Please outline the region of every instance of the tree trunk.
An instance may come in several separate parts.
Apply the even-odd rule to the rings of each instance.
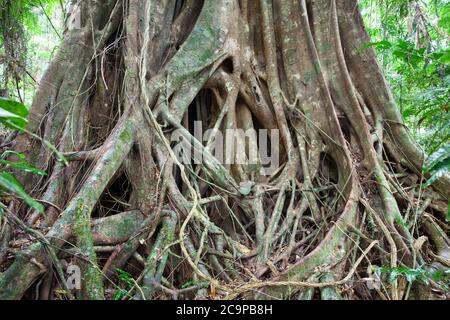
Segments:
[[[423,191],[421,170],[424,155],[407,132],[372,49],[360,49],[369,42],[356,1],[329,0],[88,0],[72,4],[61,48],[43,78],[32,106],[28,130],[56,146],[65,159],[31,136],[23,133],[15,140],[15,150],[27,154],[48,176],[20,175],[21,182],[47,207],[44,216],[17,205],[15,212],[30,228],[44,234],[4,263],[0,279],[0,298],[62,298],[66,298],[111,299],[117,287],[125,284],[117,279],[117,269],[124,269],[136,279],[128,290],[127,298],[144,299],[181,296],[188,298],[258,298],[385,299],[436,298],[445,296],[439,282],[405,284],[404,278],[389,279],[389,274],[372,272],[376,266],[396,272],[398,267],[431,271],[448,267],[450,252],[446,221],[449,179],[443,176],[433,187]],[[71,262],[81,267],[81,290],[71,292],[51,269],[62,270]],[[209,139],[195,135],[199,123],[205,129],[214,129]],[[249,135],[228,136],[222,133],[240,129]],[[278,161],[275,171],[267,169],[267,158]],[[269,133],[267,141],[250,133]],[[223,152],[228,161],[219,161],[218,153]],[[431,240],[419,247],[423,235]]]

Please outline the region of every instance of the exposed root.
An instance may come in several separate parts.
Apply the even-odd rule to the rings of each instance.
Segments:
[[[97,2],[88,0],[75,14],[85,14],[80,30],[68,30],[60,49],[43,80],[32,107],[29,131],[53,143],[68,162],[67,166],[44,144],[25,134],[15,139],[17,151],[25,153],[49,174],[46,178],[22,174],[21,181],[46,206],[45,215],[29,211],[12,199],[5,219],[0,220],[0,299],[41,298],[63,298],[112,299],[118,292],[123,299],[191,298],[406,299],[414,297],[449,298],[445,281],[430,280],[428,287],[416,281],[403,291],[402,279],[389,280],[389,274],[379,270],[443,270],[449,266],[448,224],[444,220],[448,198],[448,177],[443,178],[429,190],[422,190],[422,154],[408,135],[371,49],[361,53],[356,50],[368,42],[355,1],[307,1],[233,0],[175,1],[138,0]],[[63,280],[65,268],[72,264],[80,265],[83,274],[81,291],[71,290]],[[197,130],[199,124],[211,134],[199,137]],[[239,134],[229,136],[222,134],[228,129]],[[92,8],[99,15],[87,15]],[[270,159],[278,161],[272,169]]]

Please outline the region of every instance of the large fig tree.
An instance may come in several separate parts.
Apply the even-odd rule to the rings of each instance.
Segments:
[[[21,182],[46,208],[43,214],[12,200],[4,214],[10,230],[2,246],[0,298],[13,299],[28,298],[51,299],[59,298],[112,299],[122,285],[123,298],[140,299],[173,298],[211,298],[386,299],[439,298],[447,294],[441,278],[449,264],[448,225],[445,221],[449,191],[449,177],[443,176],[430,188],[424,188],[423,154],[409,135],[369,43],[356,0],[74,0],[70,3],[63,40],[39,87],[31,107],[27,131],[15,139],[15,150],[28,156],[47,176],[18,173]],[[81,290],[73,289],[65,277],[72,264],[81,267]],[[251,135],[220,135],[229,130],[267,132],[267,141]],[[228,161],[220,161],[215,155],[219,135]],[[196,124],[213,131],[205,140],[195,135]],[[275,170],[265,170],[267,154],[280,160]],[[179,139],[195,151],[179,156]],[[256,163],[235,161],[238,157],[256,155]]]

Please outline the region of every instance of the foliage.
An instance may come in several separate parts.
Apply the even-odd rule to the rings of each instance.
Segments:
[[[1,189],[7,190],[15,194],[24,200],[23,201],[36,210],[43,212],[44,210],[43,206],[38,202],[28,195],[20,184],[11,173],[6,172],[2,172],[0,175],[0,185]]]
[[[25,155],[8,150],[3,152],[0,158],[0,195],[4,191],[8,191],[22,199],[27,205],[40,212],[44,211],[43,206],[26,193],[24,189],[14,176],[10,169],[20,170],[41,175],[45,175],[45,173],[37,169],[25,160]],[[26,118],[28,114],[28,109],[22,104],[18,102],[1,98],[0,99],[0,122],[11,129],[22,130],[27,123]],[[19,161],[11,161],[5,159],[11,154],[16,155],[16,157],[20,159]]]
[[[450,143],[442,147],[431,155],[428,158],[423,169],[424,173],[429,173],[430,177],[426,183],[425,187],[429,186],[435,181],[444,175],[450,172]]]
[[[444,270],[440,269],[435,271],[432,271],[421,268],[414,269],[406,267],[382,267],[377,270],[381,273],[389,273],[389,282],[393,282],[400,277],[404,277],[408,283],[412,283],[418,281],[424,284],[428,285],[430,281],[436,282],[442,289],[449,290],[450,278],[450,269]]]
[[[442,0],[403,1],[378,1],[364,0],[359,3],[365,16],[365,21],[369,34],[374,42],[367,44],[363,49],[371,46],[375,47],[391,88],[407,124],[410,128],[413,136],[422,146],[427,154],[433,153],[449,141],[450,131],[449,99],[450,95],[450,50],[448,40],[450,28],[450,2]]]
[[[4,0],[0,6],[0,11],[8,14],[3,16],[4,20],[0,20],[0,24],[1,22],[3,27],[7,17],[10,20],[15,20],[16,23],[24,27],[29,35],[38,34],[43,31],[39,22],[39,17],[36,13],[41,10],[45,11],[46,14],[50,12],[55,9],[55,5],[65,2],[58,0]],[[11,21],[8,23],[11,24]]]
[[[55,106],[66,105],[56,116],[37,119],[60,150],[101,150],[94,161],[74,162],[69,171],[63,174],[53,165],[48,166],[59,179],[55,186],[53,178],[42,181],[38,194],[44,195],[60,186],[66,186],[64,192],[54,192],[48,202],[58,204],[62,212],[46,237],[61,240],[27,250],[30,259],[17,259],[0,278],[0,297],[11,298],[38,296],[40,269],[27,266],[47,262],[47,252],[54,258],[72,240],[67,228],[74,224],[76,243],[85,253],[87,271],[83,287],[88,297],[103,298],[102,282],[97,271],[102,270],[109,275],[119,256],[111,255],[105,266],[106,252],[96,255],[92,247],[96,244],[89,228],[90,219],[104,217],[99,208],[114,209],[109,203],[146,211],[159,210],[129,234],[147,230],[149,242],[128,246],[130,237],[108,242],[124,248],[123,254],[131,256],[139,244],[149,244],[147,261],[137,280],[127,271],[117,269],[119,283],[114,286],[114,300],[132,297],[150,298],[155,290],[147,287],[139,288],[138,281],[155,286],[169,278],[180,291],[161,286],[162,294],[191,292],[208,285],[188,278],[198,273],[212,284],[211,291],[212,298],[220,286],[220,297],[228,293],[245,299],[264,286],[264,294],[273,298],[292,297],[290,281],[305,281],[310,273],[331,272],[339,279],[346,269],[332,267],[353,260],[347,281],[366,259],[370,266],[385,260],[382,253],[372,249],[378,244],[382,250],[391,243],[383,223],[376,219],[371,230],[357,220],[364,209],[358,207],[360,202],[372,213],[371,202],[383,201],[385,221],[392,222],[388,230],[401,246],[416,247],[415,236],[423,233],[416,208],[422,209],[421,193],[415,194],[416,181],[399,162],[383,171],[382,158],[369,161],[358,156],[350,158],[346,155],[362,149],[365,156],[377,154],[369,135],[347,140],[342,133],[358,127],[348,116],[338,120],[339,104],[330,100],[330,94],[345,92],[357,85],[365,75],[357,69],[356,81],[349,76],[345,87],[322,88],[323,92],[307,101],[308,106],[327,104],[327,108],[315,108],[311,122],[321,124],[322,119],[329,118],[329,125],[308,132],[288,111],[276,64],[277,48],[284,46],[274,35],[292,21],[290,13],[281,25],[272,21],[273,2],[261,0],[261,20],[247,14],[252,35],[260,33],[262,37],[239,38],[235,21],[241,18],[237,10],[227,10],[229,1],[206,1],[203,6],[186,13],[183,25],[189,33],[176,35],[172,42],[180,44],[166,56],[167,37],[154,38],[152,33],[159,21],[148,6],[144,21],[139,21],[141,8],[134,6],[112,9],[114,24],[105,26],[97,14],[83,17],[85,30],[91,29],[95,41],[98,29],[106,31],[89,51],[70,47],[73,42],[84,42],[84,32],[75,33],[64,45],[67,62],[55,61],[58,76],[56,89]],[[165,119],[174,129],[185,114],[209,126],[269,128],[283,131],[283,141],[272,139],[272,146],[282,142],[283,167],[270,177],[238,167],[207,161],[183,168],[169,148],[170,132],[159,120]],[[447,67],[445,39],[438,45],[432,44],[438,37],[430,32],[416,1],[386,2],[384,25],[394,28],[396,19],[414,20],[404,37],[386,37],[387,26],[383,28],[383,37],[368,45],[378,48],[384,68],[402,77],[408,74],[408,96],[424,91],[416,77],[420,71],[432,87],[441,86]],[[336,72],[331,64],[318,64],[316,44],[326,62],[344,49],[319,32],[320,41],[311,38],[311,33],[329,26],[329,13],[311,3],[316,29],[309,24],[306,2],[302,2],[301,25],[312,53],[304,62],[316,66],[316,74]],[[445,281],[447,273],[405,268],[392,268],[379,271],[389,273],[383,280],[406,276],[408,281]],[[347,231],[355,231],[361,238],[372,239],[358,260],[352,259],[352,245],[346,245]],[[223,67],[227,69],[215,101],[201,96],[202,90],[210,90],[207,79]],[[320,289],[322,298],[368,296],[365,291],[341,290],[337,287]],[[242,87],[249,87],[254,94],[248,104],[248,117],[236,116],[235,110],[242,110],[239,93]],[[221,60],[229,57],[229,44],[242,41],[248,52],[237,52],[230,55],[231,62],[242,60],[243,72]],[[407,202],[398,198],[388,185],[398,177],[402,178],[399,185],[412,191]],[[265,118],[277,117],[274,126],[251,110],[261,105],[261,94],[269,94]],[[412,252],[393,256],[392,266],[398,260],[423,262],[414,247]],[[124,219],[122,214],[113,217],[107,231],[115,236],[114,227],[124,230]],[[170,12],[163,30],[178,30],[177,25],[169,23],[176,13],[171,8],[162,6],[160,13]],[[75,101],[78,108],[70,108],[66,97],[83,90],[83,102]],[[351,22],[356,8],[346,7],[334,28],[339,33],[341,16]],[[222,198],[223,205],[201,206],[200,200],[218,196]],[[427,169],[431,172],[442,162],[443,154],[430,157]],[[369,119],[361,116],[360,125],[374,133],[378,129]],[[408,141],[403,141],[405,157],[416,161],[416,152],[410,152]],[[254,252],[255,259],[240,259],[235,264],[221,251],[239,258]],[[366,78],[378,76],[378,66],[372,56],[367,62],[374,67]],[[416,127],[442,135],[424,121],[414,123]],[[371,96],[386,96],[385,86],[374,86]],[[259,58],[261,41],[265,48],[264,63],[253,63],[253,57]],[[172,251],[180,254],[172,264],[165,249],[176,246]],[[193,121],[182,121],[188,141]],[[404,92],[400,90],[400,108],[413,107],[413,101],[403,104]],[[165,155],[179,166],[169,166],[157,155]],[[413,229],[408,227],[411,207],[415,212]],[[47,149],[36,146],[42,160],[47,158]],[[334,150],[330,160],[320,156],[324,150]],[[49,91],[39,90],[43,93],[36,101],[47,101]],[[346,48],[353,48],[357,40],[349,36]],[[391,10],[393,2],[401,12],[397,19]],[[147,50],[147,40],[163,54]],[[178,208],[191,208],[188,215],[179,214]],[[297,145],[301,156],[289,157]],[[401,119],[397,119],[399,134],[404,134]],[[116,83],[115,89],[105,90],[107,82]],[[300,28],[295,28],[292,38],[301,37]],[[102,1],[101,11],[115,2]],[[336,78],[348,76],[345,70],[339,70]],[[377,106],[391,113],[393,105]],[[427,79],[423,70],[434,64]],[[359,24],[350,31],[360,32],[364,27]],[[161,145],[152,144],[152,137],[159,138]],[[287,286],[274,284],[272,280],[284,281]],[[228,70],[237,75],[231,83]],[[107,71],[100,80],[96,71]],[[136,106],[129,113],[121,107]],[[160,186],[169,193],[159,196]],[[377,145],[383,146],[383,138],[380,134]],[[95,59],[98,53],[104,54],[102,61]],[[140,130],[141,121],[147,121],[144,130]],[[140,66],[128,61],[144,61]],[[289,64],[279,66],[289,72]],[[171,117],[172,105],[178,112]],[[290,6],[280,12],[291,13]],[[437,149],[446,144],[440,139]],[[314,167],[312,176],[304,175]],[[223,207],[227,209],[226,216],[221,215]],[[185,257],[188,264],[177,262]],[[378,184],[369,181],[374,175]],[[25,200],[26,194],[15,192]],[[332,266],[331,270],[322,270],[324,266]],[[170,97],[176,97],[168,108]],[[175,233],[181,241],[173,241]],[[161,74],[152,70],[161,67]],[[304,159],[311,159],[309,168]],[[79,223],[87,227],[80,231]],[[337,229],[332,222],[340,222]],[[62,260],[74,259],[69,255]]]
[[[120,287],[115,291],[113,299],[116,300],[120,300],[127,297],[130,294],[128,293],[134,286],[135,282],[131,274],[121,269],[116,269],[120,282],[121,282],[125,285],[126,289]]]
[[[24,104],[11,100],[0,97],[0,123],[12,129],[20,128],[24,128],[27,123],[26,118],[28,114],[28,110]]]

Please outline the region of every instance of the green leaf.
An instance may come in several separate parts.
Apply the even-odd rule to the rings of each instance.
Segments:
[[[183,284],[182,283],[181,289],[185,289],[195,285],[196,284],[195,280],[190,280],[188,281]]]
[[[126,271],[125,271],[121,269],[116,269],[117,272],[119,276],[119,279],[126,284],[127,284],[128,287],[132,287],[133,285],[134,284],[132,275]]]
[[[44,207],[30,196],[26,192],[20,184],[13,175],[7,172],[2,172],[0,175],[0,187],[1,187],[11,192],[22,199],[27,205],[40,212],[44,212]]]
[[[123,289],[118,289],[120,290],[115,291],[113,299],[117,301],[117,300],[121,300],[122,298],[126,297],[127,293],[127,291]]]
[[[26,155],[23,154],[12,150],[7,150],[3,152],[1,156],[2,159],[6,158],[6,156],[11,154],[15,155],[19,158],[22,159],[26,159]]]
[[[395,282],[400,274],[397,270],[392,270],[389,276],[389,282],[391,283]]]
[[[2,123],[6,126],[12,129],[18,129],[16,128],[22,129],[26,126],[27,122],[26,118],[29,112],[26,106],[19,102],[3,98],[0,97],[0,123]]]
[[[450,158],[447,158],[434,167],[433,168],[430,172],[431,172],[431,176],[430,177],[425,184],[424,187],[425,188],[429,186],[435,182],[437,180],[442,177],[450,171]]]
[[[409,107],[411,108],[406,108],[403,112],[403,116],[404,118],[408,118],[409,116],[414,115],[418,112],[417,111],[414,107]]]
[[[27,162],[25,161],[15,162],[3,160],[0,160],[0,164],[3,164],[14,168],[19,169],[26,172],[34,173],[40,175],[45,176],[48,175],[44,172],[32,166]]]
[[[430,177],[425,184],[424,187],[427,187],[446,174],[450,171],[450,144],[446,144],[439,149],[431,155],[428,158],[423,168],[423,173],[430,173]]]
[[[450,3],[445,3],[444,5],[443,3],[440,9],[440,13],[439,26],[448,32],[450,31]]]
[[[250,181],[245,181],[247,182],[242,182],[240,185],[239,191],[242,196],[248,196],[251,192],[254,185],[254,182]]]
[[[357,50],[360,52],[361,52],[368,48],[373,47],[380,50],[386,50],[391,48],[392,46],[392,45],[389,41],[385,40],[381,40],[383,41],[373,42],[368,43]]]
[[[416,281],[417,277],[417,274],[415,273],[406,273],[405,275],[406,279],[409,283],[414,283],[412,282]]]
[[[446,219],[447,222],[450,222],[450,202],[448,202],[448,207]]]

